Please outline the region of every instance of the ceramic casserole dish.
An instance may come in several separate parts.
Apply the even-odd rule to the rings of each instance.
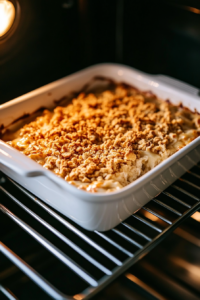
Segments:
[[[1,140],[0,141],[0,170],[45,202],[86,229],[104,231],[114,227],[136,211],[158,194],[165,189],[190,168],[200,160],[200,136],[189,144],[158,165],[150,171],[127,186],[118,191],[109,193],[89,193],[79,189],[70,184],[50,171],[45,169],[34,161],[24,155]],[[0,106],[0,126],[5,128],[21,117],[34,112],[43,107],[50,108],[55,106],[56,101],[81,89],[96,76],[105,77],[110,78],[116,82],[124,82],[134,86],[143,91],[151,91],[164,100],[168,99],[177,106],[180,102],[193,111],[196,109],[200,113],[200,103],[197,89],[188,85],[164,76],[160,75],[155,76],[146,74],[122,65],[110,64],[100,64],[86,69],[49,84]]]

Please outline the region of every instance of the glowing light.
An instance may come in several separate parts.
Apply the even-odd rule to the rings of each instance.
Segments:
[[[174,256],[175,257],[171,257],[171,261],[172,261],[177,265],[182,268],[183,268],[188,271],[188,276],[194,278],[194,280],[199,280],[200,278],[200,267],[192,264],[186,261],[185,260]]]
[[[185,9],[196,14],[200,14],[200,9],[198,9],[193,7],[185,6]]]
[[[6,34],[11,27],[14,21],[15,17],[15,8],[13,4],[9,1],[5,0],[0,0],[0,37],[1,37],[5,34]]]
[[[191,217],[197,221],[200,222],[200,213],[199,212],[195,212]]]
[[[144,211],[144,213],[145,217],[153,221],[157,221],[160,219],[158,217],[152,214],[147,211]]]
[[[196,14],[200,14],[200,9],[196,9],[198,8],[188,6],[176,4],[170,3],[172,5],[179,8],[189,11]]]
[[[154,297],[155,295],[155,298],[160,299],[164,299],[163,297],[152,288],[148,285],[132,274],[128,273],[124,275],[126,276],[125,277],[131,281],[135,283],[139,286],[145,290],[150,292]]]
[[[76,294],[78,295],[74,295],[73,298],[77,300],[81,300],[86,296],[82,294]]]

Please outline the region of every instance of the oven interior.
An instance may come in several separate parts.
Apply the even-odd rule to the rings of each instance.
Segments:
[[[91,298],[100,300],[107,299],[123,300],[136,299],[140,300],[147,299],[200,299],[200,258],[199,254],[200,240],[200,194],[199,189],[200,163],[189,172],[139,211],[113,230],[103,233],[97,232],[91,233],[83,229],[58,213],[1,173],[0,178],[0,236],[1,240],[0,265],[0,299],[86,299]],[[0,104],[90,65],[103,62],[113,62],[122,63],[151,74],[165,74],[200,88],[200,1],[193,0],[157,1],[140,0],[133,1],[123,0],[103,1],[81,0],[25,0],[13,1],[18,14],[15,30],[4,39],[0,39]]]
[[[19,21],[14,33],[2,43],[0,37],[0,104],[46,84],[96,63],[113,62],[122,63],[151,74],[164,74],[181,80],[200,88],[200,5],[198,0],[157,1],[139,0],[134,1],[126,0],[101,1],[83,0],[33,0],[14,0],[19,3],[20,9]]]

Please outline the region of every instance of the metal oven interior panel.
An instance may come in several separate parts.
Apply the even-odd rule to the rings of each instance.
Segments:
[[[54,299],[88,299],[105,287],[134,264],[141,260],[141,268],[145,268],[151,275],[151,266],[145,263],[145,258],[140,260],[170,233],[192,214],[200,208],[199,185],[200,163],[185,174],[172,185],[137,212],[115,228],[106,232],[88,232],[52,209],[3,174],[1,174],[1,207],[1,244],[1,267],[0,276],[2,293],[10,299],[27,299],[26,289],[20,288],[25,282],[29,287],[29,299],[41,299],[45,299],[46,295],[50,296]],[[137,285],[141,280],[134,283],[134,277],[138,278],[139,270],[137,274],[137,263],[133,269],[133,274],[129,270],[126,279]],[[162,264],[162,254],[154,259],[156,265]],[[176,245],[176,238],[171,244]],[[181,235],[180,228],[177,234]],[[173,260],[167,264],[173,264]],[[153,276],[157,275],[155,271]]]

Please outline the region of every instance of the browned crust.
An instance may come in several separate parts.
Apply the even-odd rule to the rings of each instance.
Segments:
[[[9,142],[9,144],[53,172],[69,181],[75,181],[87,184],[100,181],[103,185],[109,180],[120,183],[121,187],[126,185],[145,173],[157,164],[187,144],[199,135],[199,119],[197,115],[179,106],[175,106],[167,101],[162,101],[150,91],[141,92],[137,89],[124,83],[115,84],[109,79],[98,77],[92,80],[105,80],[110,88],[100,92],[96,90],[96,94],[92,93],[89,85],[85,86],[86,91],[78,94],[72,101],[70,105],[56,107],[53,112],[44,109],[43,115],[21,128],[19,134],[19,139]],[[154,165],[148,163],[149,155],[157,159]],[[63,97],[60,102],[68,101],[70,97]],[[170,147],[178,142],[176,147]],[[96,190],[92,187],[90,191]]]
[[[96,76],[91,79],[91,81],[86,84],[79,90],[70,92],[68,95],[64,96],[58,100],[54,100],[55,106],[60,105],[61,107],[63,102],[66,103],[66,101],[70,101],[72,99],[77,97],[81,92],[86,92],[84,93],[90,92],[90,85],[96,81],[104,81],[108,82],[111,86],[115,86],[118,84],[124,87],[125,88],[132,88],[136,90],[141,93],[146,94],[148,93],[150,95],[157,98],[157,96],[151,91],[141,91],[136,87],[133,85],[128,84],[124,82],[120,82],[118,83],[112,79],[108,77],[100,76]],[[40,108],[36,110],[31,113],[26,113],[12,121],[11,123],[6,126],[3,125],[5,124],[0,124],[0,138],[2,138],[3,134],[3,130],[5,134],[5,132],[12,124],[16,123],[21,120],[23,120],[30,116],[35,114],[36,113],[44,110],[48,108],[45,107],[40,107]],[[199,114],[200,114],[195,108],[194,111],[190,110],[189,108],[180,103],[180,104],[176,106],[179,107],[188,111],[192,113]],[[173,105],[173,103],[168,99],[164,100],[168,103]],[[48,96],[52,96],[50,92],[48,92]]]

